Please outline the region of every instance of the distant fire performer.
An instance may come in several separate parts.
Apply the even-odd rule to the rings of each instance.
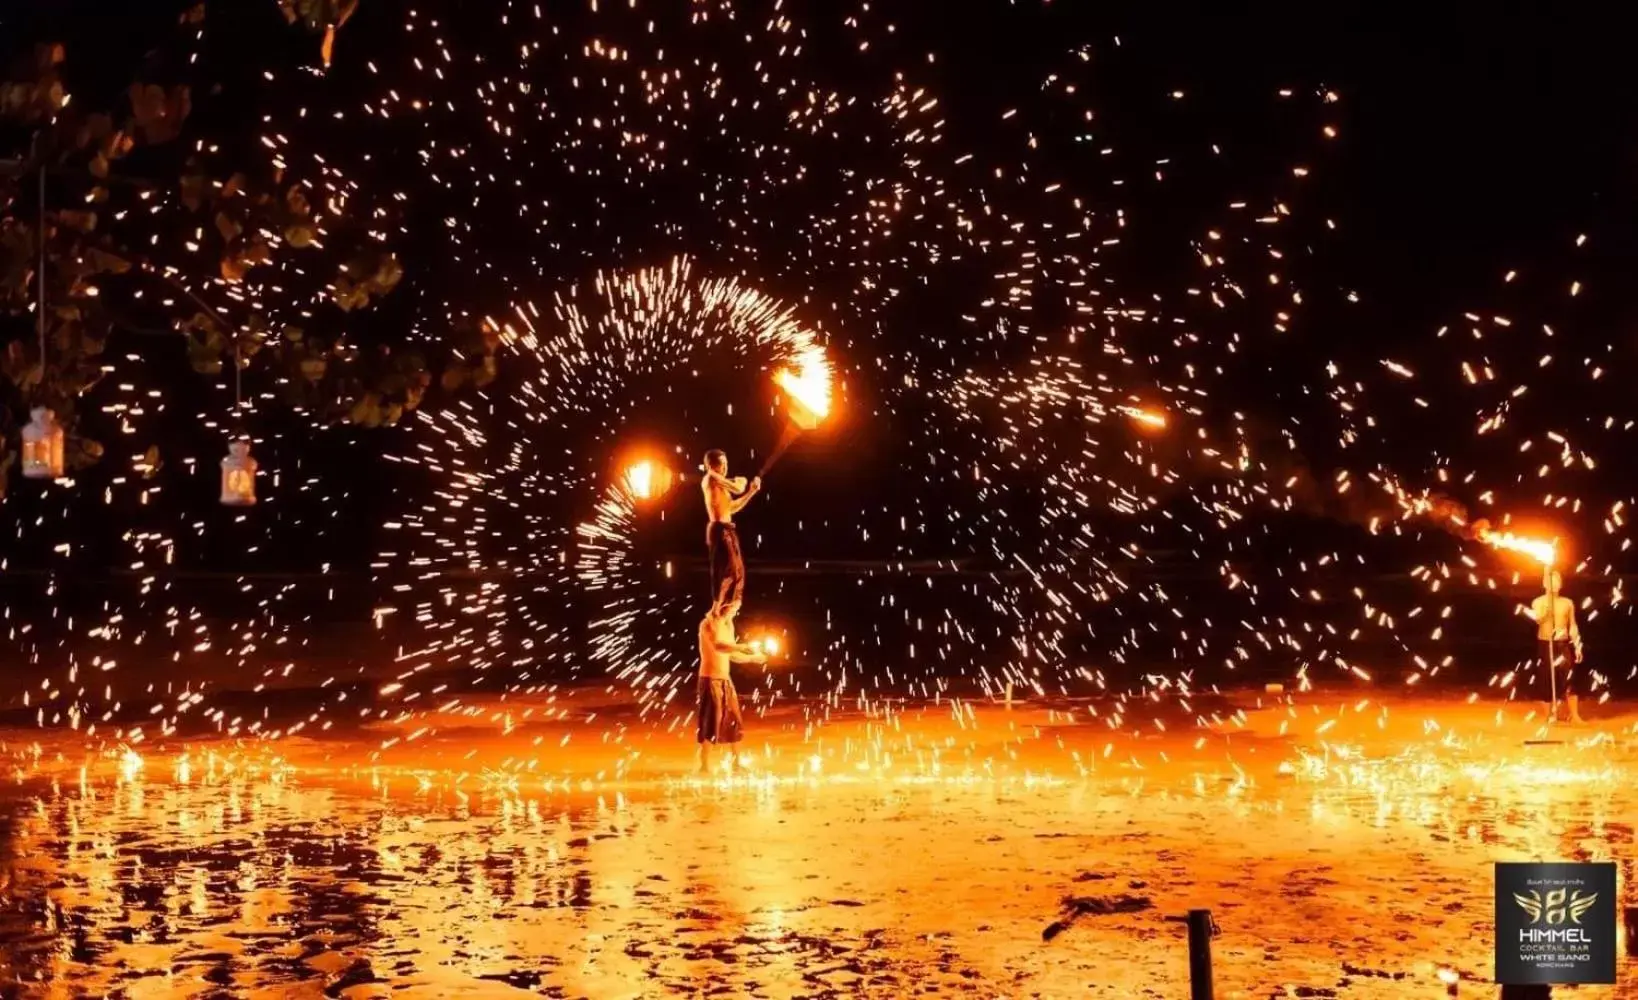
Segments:
[[[737,746],[743,737],[743,717],[730,672],[731,662],[765,662],[765,655],[752,645],[737,642],[733,621],[738,611],[738,603],[730,603],[719,609],[714,608],[703,618],[699,626],[700,672],[698,682],[698,722],[697,733],[701,774],[710,773],[710,749],[714,744],[728,747],[732,769],[737,771],[739,762]]]
[[[1581,724],[1577,695],[1574,691],[1574,664],[1582,663],[1583,649],[1573,602],[1560,594],[1562,580],[1559,572],[1549,570],[1544,577],[1545,593],[1537,597],[1531,605],[1531,616],[1537,626],[1537,660],[1547,672],[1550,688],[1556,696],[1559,677],[1563,678],[1564,701],[1567,706],[1570,722]],[[1553,713],[1558,714],[1558,706],[1553,704]]]
[[[746,573],[737,531],[732,521],[733,515],[742,509],[761,488],[760,476],[747,483],[744,477],[727,478],[728,465],[725,452],[714,449],[705,454],[705,473],[701,482],[708,522],[706,536],[710,564],[712,613],[716,613],[729,604],[739,604],[742,600]]]

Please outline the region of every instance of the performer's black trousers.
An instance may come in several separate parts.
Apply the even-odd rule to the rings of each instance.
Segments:
[[[736,528],[733,524],[714,521],[708,525],[707,537],[712,588],[711,598],[714,604],[724,605],[742,601],[746,573]]]
[[[1561,695],[1574,692],[1574,645],[1568,640],[1561,640],[1553,642],[1543,639],[1537,639],[1538,661],[1544,670],[1553,670],[1556,664],[1557,689]]]

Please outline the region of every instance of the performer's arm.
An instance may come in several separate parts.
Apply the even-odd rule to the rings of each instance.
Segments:
[[[760,477],[753,479],[748,485],[744,495],[730,502],[730,513],[737,513],[747,505],[754,496],[760,491],[761,485]]]
[[[731,662],[741,663],[746,662],[761,662],[765,660],[765,655],[753,645],[729,642],[711,638],[710,643],[714,652],[727,655]]]
[[[726,654],[736,662],[743,662],[742,658],[759,657],[763,655],[753,644],[730,642],[714,638],[707,638],[714,652]]]
[[[1573,603],[1569,607],[1568,626],[1569,634],[1578,663],[1582,655],[1582,640],[1579,630]]]
[[[706,474],[706,478],[711,485],[727,490],[731,495],[741,492],[735,488],[733,480],[707,469]]]

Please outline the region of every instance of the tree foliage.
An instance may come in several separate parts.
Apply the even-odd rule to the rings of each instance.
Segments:
[[[196,99],[219,99],[221,87],[187,75],[186,45],[201,36],[211,10],[202,3],[183,12],[176,27],[180,55],[146,65],[119,97],[98,108],[72,98],[71,47],[43,42],[0,79],[0,144],[10,137],[16,155],[0,164],[0,479],[1,496],[29,406],[50,405],[68,430],[71,469],[97,460],[102,447],[80,435],[77,405],[104,374],[103,352],[115,330],[183,338],[191,366],[202,377],[220,377],[235,362],[258,391],[321,419],[387,425],[418,405],[433,379],[419,353],[355,335],[374,306],[397,286],[404,273],[390,241],[396,229],[390,204],[380,204],[282,136],[261,135],[252,143],[223,126],[196,125]],[[351,16],[357,0],[277,0],[289,21],[326,35],[322,54],[327,65],[334,31]],[[38,334],[42,249],[46,306],[44,353]]]

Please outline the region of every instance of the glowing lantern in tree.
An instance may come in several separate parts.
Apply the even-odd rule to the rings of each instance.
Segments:
[[[64,431],[51,410],[43,406],[31,410],[31,422],[22,430],[22,472],[25,477],[40,479],[57,479],[64,475]]]
[[[228,456],[222,460],[221,491],[220,503],[226,506],[249,506],[255,504],[255,476],[258,463],[250,453],[250,441],[237,440],[230,443]]]

